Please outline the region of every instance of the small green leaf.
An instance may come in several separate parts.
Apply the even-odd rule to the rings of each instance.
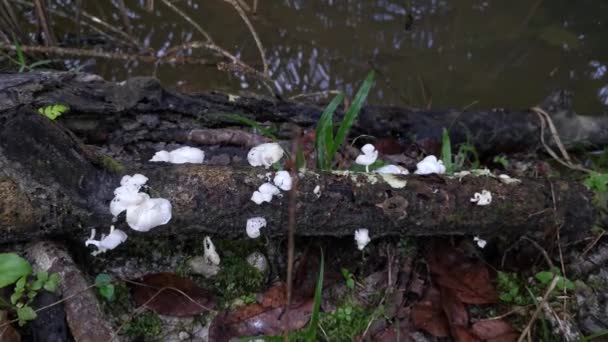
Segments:
[[[348,288],[352,290],[353,289],[354,289],[355,284],[353,278],[348,278],[350,279],[347,279],[346,283]]]
[[[111,277],[106,274],[99,274],[95,280],[95,284],[98,289],[99,294],[104,298],[109,301],[113,301],[115,296],[115,286],[111,282]]]
[[[44,289],[47,291],[55,293],[57,289],[61,280],[61,279],[58,273],[52,273],[48,278],[44,285]]]
[[[29,275],[32,271],[30,263],[28,261],[14,253],[0,253],[0,289],[6,286],[14,283],[22,277]]]
[[[19,325],[22,326],[28,321],[30,321],[34,320],[37,316],[36,312],[29,306],[24,306],[22,307],[17,309],[17,316],[19,320]]]
[[[38,111],[41,114],[45,116],[51,120],[55,120],[55,119],[69,110],[69,107],[64,105],[58,104],[54,104],[56,105],[52,105],[44,107],[39,108]]]
[[[535,277],[541,284],[546,285],[550,283],[554,277],[555,276],[553,272],[547,271],[541,271],[536,274]]]

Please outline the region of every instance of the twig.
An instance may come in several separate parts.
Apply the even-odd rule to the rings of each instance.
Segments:
[[[166,57],[158,58],[151,55],[142,55],[113,52],[107,52],[88,49],[71,48],[36,46],[20,46],[21,50],[25,52],[36,52],[64,56],[70,56],[91,57],[118,60],[136,60],[148,63],[160,63],[167,62],[173,64],[188,64],[211,65],[218,65],[202,58],[194,58],[185,56],[168,58]],[[0,50],[10,50],[15,51],[16,47],[13,45],[0,45]]]
[[[520,335],[517,342],[522,342],[527,335],[529,335],[532,324],[535,322],[538,316],[542,310],[542,304],[548,301],[549,296],[556,286],[560,278],[559,276],[555,276],[549,286],[545,292],[542,299],[540,303],[537,304],[537,308],[533,314],[525,328]]]
[[[121,31],[97,17],[89,14],[81,9],[80,14],[84,17],[101,26],[109,31],[117,34],[122,37],[121,39],[112,36],[107,33],[101,29],[94,25],[86,22],[82,22],[81,24],[89,27],[98,33],[109,39],[114,40],[120,41],[124,44],[134,46],[139,48],[142,45],[136,39]],[[75,21],[75,17],[58,10],[50,8],[49,12],[60,17]],[[11,2],[23,5],[25,6],[34,7],[34,4],[28,1],[22,0],[10,0]]]
[[[300,133],[298,129],[294,129],[293,135],[292,152],[293,166],[290,171],[290,176],[292,180],[292,187],[289,193],[288,224],[288,253],[287,276],[287,296],[285,311],[284,336],[284,341],[289,342],[289,324],[290,308],[292,296],[293,278],[292,280],[294,259],[296,220],[298,173],[297,157],[300,146]]]
[[[128,10],[123,0],[116,0],[121,17],[126,30],[129,35],[129,36],[133,36],[133,33],[128,14]]]
[[[326,91],[321,91],[309,93],[305,93],[299,94],[289,97],[289,100],[296,100],[302,98],[315,97],[319,97],[321,96],[326,97],[330,95],[336,95],[340,93],[340,91],[338,90],[324,90]]]
[[[113,333],[110,342],[114,340],[118,334],[124,327],[127,323],[131,321],[143,308],[151,302],[165,290],[172,290],[177,292],[184,296],[189,300],[200,307],[211,312],[215,312],[212,310],[199,303],[182,291],[176,288],[168,286],[160,288],[153,296],[143,303],[132,312],[126,320],[122,322],[120,326]],[[123,278],[118,278],[123,281],[141,286],[155,288],[147,284],[142,283]]]
[[[552,120],[550,115],[540,107],[534,107],[530,109],[537,114],[541,123],[541,134],[540,136],[542,145],[550,156],[558,162],[563,165],[571,169],[581,171],[588,172],[592,172],[592,171],[579,165],[573,164],[569,155],[562,142],[555,126]],[[544,137],[545,125],[548,125],[553,139],[565,160],[557,156],[557,155],[546,143]]]
[[[224,0],[232,5],[239,14],[247,26],[251,33],[254,39],[260,54],[261,59],[263,64],[263,74],[268,76],[268,65],[265,54],[263,46],[259,37],[253,26],[245,13],[235,0]]]
[[[197,30],[202,34],[209,43],[213,43],[213,40],[209,34],[197,23],[190,17],[185,13],[177,7],[167,0],[161,0],[165,5],[171,9],[189,23]]]
[[[604,231],[603,229],[602,231],[583,251],[580,257],[580,258],[584,258],[588,253],[599,241],[606,233],[605,229]]]
[[[545,249],[532,239],[526,236],[522,236],[521,239],[529,241],[532,245],[538,249],[544,257],[547,263],[550,268],[554,268],[554,265]]]
[[[47,19],[47,12],[44,5],[41,0],[34,0],[34,6],[36,14],[41,30],[44,34],[44,42],[46,46],[52,46],[57,45],[53,34],[51,30],[50,31],[50,26]]]

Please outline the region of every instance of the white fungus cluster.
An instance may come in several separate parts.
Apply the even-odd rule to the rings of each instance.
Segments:
[[[415,174],[422,175],[426,175],[435,173],[436,174],[443,174],[447,171],[442,161],[437,159],[434,155],[430,155],[426,157],[421,161],[416,164],[417,170],[416,168]]]
[[[194,163],[200,164],[204,162],[205,155],[204,151],[193,147],[185,146],[174,150],[170,152],[163,150],[156,152],[154,156],[149,160],[152,162],[166,162],[175,164]]]
[[[102,233],[100,240],[95,240],[96,230],[92,229],[90,238],[85,241],[85,246],[93,245],[97,247],[97,251],[90,253],[95,256],[101,253],[105,253],[107,250],[111,250],[115,248],[122,243],[127,240],[127,235],[121,230],[116,228],[112,225],[110,228],[110,232],[107,236]]]
[[[120,186],[114,190],[114,197],[110,204],[110,211],[116,221],[118,215],[126,210],[126,221],[130,228],[142,232],[146,232],[155,227],[168,223],[172,215],[171,213],[172,209],[171,204],[167,199],[161,198],[151,198],[148,194],[139,192],[149,179],[142,174],[135,174],[132,176],[126,175],[121,179]],[[94,240],[95,234],[94,228],[90,238],[85,241],[85,246],[94,245],[98,247],[98,251],[92,253],[95,255],[117,247],[121,243],[127,239],[126,233],[112,226],[108,236],[102,235],[101,240]]]
[[[263,166],[267,169],[275,163],[279,161],[283,156],[284,152],[280,145],[276,143],[266,143],[253,147],[248,153],[247,158],[250,165],[255,167],[259,166]]]
[[[473,197],[473,198],[470,199],[470,201],[475,203],[479,206],[484,206],[489,205],[492,201],[492,194],[488,191],[483,189],[481,193],[475,193]]]
[[[254,202],[259,205],[265,202],[271,202],[273,196],[280,194],[280,190],[274,185],[270,183],[264,183],[257,189],[259,190],[253,192],[251,199]]]

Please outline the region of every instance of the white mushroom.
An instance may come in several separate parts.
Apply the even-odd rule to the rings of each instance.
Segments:
[[[369,230],[367,229],[359,229],[355,231],[355,239],[359,250],[363,250],[365,247],[371,240],[369,236]]]
[[[144,202],[138,205],[134,205],[127,207],[127,212],[126,221],[131,228],[138,231],[146,232],[155,227],[168,223],[172,216],[172,207],[170,202],[163,198],[156,198],[150,199],[147,194],[142,194],[147,198]]]
[[[258,252],[254,252],[249,255],[246,259],[248,263],[259,271],[259,272],[264,273],[267,271],[268,267],[268,261],[266,257],[262,253]]]
[[[381,167],[375,170],[374,171],[374,172],[382,174],[400,174],[405,175],[410,174],[408,170],[402,167],[397,165],[390,164]]]
[[[219,265],[221,261],[219,254],[218,254],[214,245],[209,236],[204,237],[204,252],[203,256],[206,262],[211,265]]]
[[[366,172],[369,172],[369,165],[373,164],[376,160],[378,156],[378,152],[372,144],[365,144],[361,149],[362,154],[357,157],[355,161],[356,164],[363,165],[366,167]]]
[[[521,183],[521,180],[517,179],[518,178],[513,178],[505,174],[500,174],[498,177],[501,182],[505,184],[514,184]]]
[[[318,197],[316,198],[320,198],[321,196],[321,189],[320,185],[316,185],[314,189],[313,188],[313,193]]]
[[[469,200],[472,202],[477,203],[477,205],[482,206],[488,205],[490,204],[492,200],[492,196],[490,192],[486,190],[482,190],[482,192],[480,193],[475,193],[473,197]]]
[[[266,143],[253,147],[248,153],[247,159],[251,166],[265,166],[263,167],[268,168],[273,164],[279,161],[283,157],[284,152],[280,145],[276,143]]]
[[[483,249],[487,245],[487,241],[478,237],[479,236],[475,236],[473,239],[477,244],[479,247]]]
[[[85,241],[85,246],[92,245],[97,246],[97,251],[90,253],[94,256],[99,254],[115,248],[122,243],[127,240],[127,235],[123,231],[119,229],[115,229],[112,225],[110,228],[110,232],[108,236],[102,235],[100,240],[95,240],[96,230],[92,229],[90,238]]]
[[[160,151],[155,154],[150,161],[155,162],[167,162],[175,164],[192,163],[196,163],[198,164],[203,163],[205,155],[203,151],[197,148],[186,146],[174,150],[170,152],[164,151]]]
[[[275,176],[273,181],[275,185],[281,189],[282,190],[287,191],[291,190],[292,186],[292,179],[288,171],[278,171]]]
[[[260,186],[258,190],[253,193],[251,199],[253,201],[258,205],[264,202],[270,202],[273,196],[280,194],[280,190],[277,187],[270,183],[265,183]]]
[[[254,239],[259,237],[260,235],[260,229],[264,227],[266,227],[267,223],[264,217],[253,217],[253,218],[249,218],[247,221],[246,230],[248,237]]]
[[[429,155],[417,164],[417,169],[414,174],[425,175],[434,173],[441,174],[445,173],[446,169],[442,161],[437,159],[434,155]]]

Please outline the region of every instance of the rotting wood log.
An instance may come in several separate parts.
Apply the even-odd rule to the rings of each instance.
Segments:
[[[27,106],[0,111],[0,190],[0,243],[64,235],[87,237],[92,227],[106,232],[111,220],[108,206],[121,177],[126,174],[142,173],[149,178],[149,191],[152,196],[167,198],[173,205],[173,218],[169,224],[154,229],[152,235],[209,233],[225,237],[244,237],[246,220],[253,216],[264,216],[269,224],[264,233],[274,236],[285,234],[287,218],[287,195],[259,206],[250,200],[251,195],[264,181],[264,168],[239,168],[190,164],[178,165],[133,161],[108,170],[97,151],[83,144],[62,124],[48,119]],[[332,172],[317,173],[304,172],[299,182],[297,197],[297,234],[304,236],[351,236],[356,228],[368,228],[372,237],[395,235],[425,236],[449,234],[472,234],[488,238],[499,235],[506,237],[561,227],[564,234],[590,229],[596,215],[590,192],[577,182],[545,179],[524,179],[518,185],[507,185],[494,178],[468,176],[459,180],[436,176],[385,176],[364,173]],[[483,189],[492,192],[493,200],[489,206],[477,206],[469,200]],[[320,197],[314,192],[318,185]],[[121,218],[118,227],[125,223]]]
[[[277,124],[293,123],[303,127],[314,127],[323,110],[321,106],[254,96],[237,96],[213,92],[190,95],[163,88],[158,80],[147,77],[136,77],[120,83],[107,82],[95,75],[78,73],[54,72],[0,74],[0,111],[24,105],[40,106],[58,103],[69,105],[73,111],[58,119],[88,143],[115,145],[125,147],[136,142],[167,137],[182,143],[189,141],[189,134],[193,129],[232,127],[240,125],[229,118],[213,115],[219,113],[233,113],[242,115],[256,121]],[[428,141],[440,142],[442,128],[449,128],[452,142],[457,144],[467,141],[473,144],[481,155],[490,156],[500,153],[536,151],[540,146],[540,122],[536,115],[528,110],[510,111],[499,109],[484,111],[437,110],[433,111],[381,106],[365,106],[352,130],[352,136],[364,134],[382,138],[389,137],[404,143]],[[569,97],[563,92],[555,92],[543,103],[543,107],[550,113],[564,144],[568,146],[600,146],[608,144],[608,119],[604,116],[579,116],[571,111]],[[340,107],[336,113],[336,118],[342,116],[344,111]],[[551,141],[547,130],[547,141]]]

